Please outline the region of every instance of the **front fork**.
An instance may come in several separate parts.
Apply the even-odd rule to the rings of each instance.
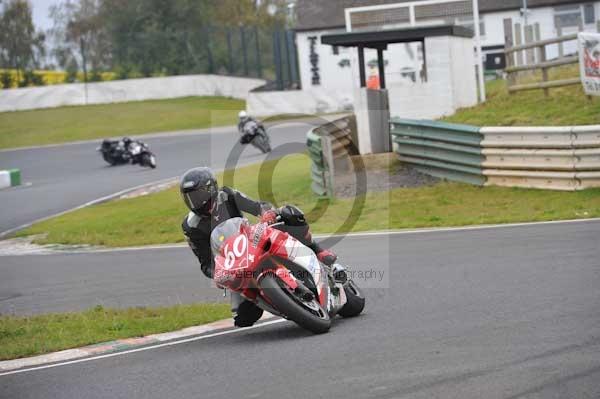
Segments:
[[[344,287],[348,280],[347,272],[345,267],[338,263],[334,263],[332,266],[322,265],[328,271],[329,285],[329,289],[332,291],[329,297],[328,312],[332,315],[338,312],[346,303],[347,299]]]
[[[347,282],[348,278],[347,272],[347,268],[338,263],[334,263],[336,264],[332,265],[331,270],[332,277],[334,281],[339,283],[344,284]]]

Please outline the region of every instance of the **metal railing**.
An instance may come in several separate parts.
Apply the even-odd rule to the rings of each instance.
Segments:
[[[473,126],[453,124],[434,121],[393,118],[391,122],[391,131],[396,148],[400,160],[411,165],[421,172],[442,178],[478,185],[483,185],[485,181],[482,170],[481,142],[483,137],[479,133],[479,128]]]
[[[578,190],[594,187],[600,187],[600,125],[556,127],[479,127],[431,121],[419,121],[403,119],[391,119],[391,125],[397,152],[400,160],[411,165],[421,172],[442,178],[479,185],[497,185],[515,187],[541,188],[557,190]]]

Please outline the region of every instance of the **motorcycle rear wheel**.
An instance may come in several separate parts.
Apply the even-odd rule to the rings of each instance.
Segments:
[[[102,153],[103,159],[112,166],[115,166],[119,164],[119,163],[117,160],[105,153]]]
[[[288,289],[275,275],[268,275],[263,277],[259,284],[264,293],[268,298],[273,306],[282,314],[302,327],[316,334],[326,333],[330,328],[332,322],[327,312],[315,300],[310,304],[305,302]]]

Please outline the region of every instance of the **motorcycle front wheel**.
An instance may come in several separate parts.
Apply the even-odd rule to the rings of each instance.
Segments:
[[[293,321],[302,327],[316,334],[326,333],[330,328],[331,322],[328,314],[314,298],[311,302],[305,301],[289,290],[289,288],[274,275],[267,275],[261,279],[259,284],[264,294],[275,308],[288,319]]]
[[[252,140],[252,144],[263,153],[267,153],[271,151],[271,149],[269,141],[267,137],[262,135],[263,134],[257,134],[255,138]]]
[[[346,304],[339,310],[338,314],[343,317],[354,317],[359,315],[363,311],[365,304],[365,298],[363,293],[358,287],[352,280],[348,280],[348,282],[344,285],[344,289],[347,299]]]
[[[156,168],[156,160],[154,155],[147,153],[142,156],[142,166],[148,166],[152,168],[152,169]]]

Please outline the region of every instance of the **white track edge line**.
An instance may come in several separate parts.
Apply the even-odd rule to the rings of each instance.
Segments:
[[[471,226],[430,228],[399,230],[381,230],[336,234],[332,235],[320,234],[313,235],[314,238],[323,239],[334,237],[362,237],[386,235],[404,235],[434,233],[459,231],[484,230],[503,228],[528,227],[533,227],[541,225],[568,224],[577,223],[600,222],[600,218],[589,218],[585,219],[574,219],[554,221],[530,222],[499,224]],[[49,253],[38,254],[41,255],[66,254],[84,254],[152,250],[186,248],[189,246],[184,243],[176,243],[174,244],[163,244],[143,246],[139,246],[115,248],[107,248],[75,250],[59,250]]]
[[[186,343],[200,340],[249,330],[286,321],[286,319],[277,319],[270,321],[264,322],[250,327],[234,329],[230,329],[209,334],[198,336],[146,346],[139,348],[90,357],[45,365],[21,369],[0,373],[0,377],[10,375],[58,367],[108,358],[139,352]]]

